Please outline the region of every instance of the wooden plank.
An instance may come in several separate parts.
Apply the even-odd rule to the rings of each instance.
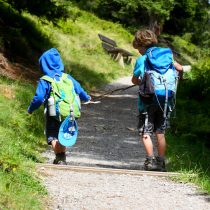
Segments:
[[[121,55],[124,56],[133,56],[133,54],[129,52],[128,51],[121,48],[116,47],[111,50],[113,53],[115,52],[123,54]]]
[[[45,164],[36,164],[38,170],[52,169],[59,170],[67,170],[75,172],[85,173],[101,173],[116,174],[142,176],[147,175],[145,176],[150,176],[167,177],[178,176],[182,174],[178,173],[170,172],[164,172],[148,171],[136,170],[118,169],[103,168],[91,167],[80,166],[64,165]]]
[[[104,49],[108,52],[113,52],[111,51],[115,48],[114,47],[104,42],[102,42],[102,45],[103,49]]]
[[[107,52],[115,54],[119,54],[119,53],[124,57],[134,56],[133,55],[133,54],[124,49],[117,47],[117,45],[115,41],[101,34],[98,34],[99,37],[102,42],[102,46]]]
[[[117,47],[117,43],[113,40],[101,34],[98,34],[99,37],[101,41],[105,42],[113,46],[113,47]]]
[[[116,54],[120,53],[123,57],[126,57],[133,56],[133,54],[121,48],[114,47],[104,42],[102,42],[102,46],[107,52]]]

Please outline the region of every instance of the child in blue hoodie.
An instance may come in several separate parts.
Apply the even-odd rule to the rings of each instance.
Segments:
[[[62,122],[60,122],[53,117],[49,117],[47,113],[46,120],[46,135],[48,144],[51,145],[56,157],[55,158],[53,162],[55,164],[66,164],[66,153],[65,155],[66,148],[59,143],[58,138],[59,129]],[[54,48],[52,48],[47,51],[43,53],[41,57],[39,58],[39,62],[40,68],[44,75],[46,75],[57,80],[60,78],[64,71],[64,66],[58,50]],[[40,79],[34,96],[28,108],[28,113],[30,114],[37,109],[43,104],[47,107],[47,102],[50,95],[51,87],[51,83],[43,79]],[[87,102],[91,100],[91,98],[81,86],[79,82],[69,75],[68,74],[68,78],[72,80],[74,87],[75,91],[78,95],[80,99],[81,100]]]

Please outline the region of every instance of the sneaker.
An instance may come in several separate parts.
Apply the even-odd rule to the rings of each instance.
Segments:
[[[63,160],[56,161],[56,158],[53,162],[53,164],[60,165],[67,165],[67,162]]]
[[[158,171],[165,172],[166,172],[166,168],[165,159],[161,157],[157,156],[156,159]]]
[[[148,171],[157,171],[158,169],[156,159],[155,157],[147,157],[144,164],[144,169]]]
[[[53,164],[63,165],[67,165],[66,159],[66,155],[63,151],[63,153],[60,153],[56,154],[56,158],[54,159]]]

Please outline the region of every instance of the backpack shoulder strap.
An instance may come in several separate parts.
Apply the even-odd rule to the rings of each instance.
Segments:
[[[64,82],[64,79],[67,83],[72,85],[73,88],[73,82],[68,76],[68,74],[64,73],[63,73],[61,77],[61,78]]]
[[[63,72],[61,78],[64,79],[68,78],[68,74],[64,73]]]
[[[55,80],[50,77],[46,75],[43,76],[39,79],[41,79],[45,80],[51,83],[55,82],[53,81]]]
[[[64,73],[63,73],[61,77],[61,79],[67,81],[69,83],[74,83],[72,81],[68,76],[68,74]]]
[[[51,85],[50,92],[54,94],[52,95],[56,94],[59,98],[60,96],[60,95],[53,87],[55,84],[55,80],[52,78],[46,75],[43,76],[39,79],[42,79],[46,81],[50,82]]]

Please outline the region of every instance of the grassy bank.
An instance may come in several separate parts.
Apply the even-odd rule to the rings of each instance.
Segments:
[[[209,107],[210,99],[209,95],[210,91],[209,87],[210,81],[210,62],[209,57],[210,53],[209,48],[200,48],[188,42],[188,35],[181,37],[174,37],[173,41],[173,45],[176,46],[177,50],[181,50],[181,63],[186,64],[191,64],[193,68],[191,73],[185,76],[185,80],[179,82],[177,97],[176,113],[172,119],[172,124],[169,136],[168,137],[168,148],[169,168],[174,171],[184,172],[187,176],[182,177],[183,180],[192,182],[197,184],[204,190],[210,193],[210,168],[209,164],[210,160],[210,114]],[[195,176],[188,176],[191,172]]]
[[[42,151],[44,142],[43,137],[41,132],[42,128],[41,123],[43,119],[38,119],[42,114],[40,113],[33,116],[29,116],[26,111],[26,107],[29,102],[29,98],[32,97],[32,92],[35,88],[27,84],[23,84],[4,78],[0,78],[0,106],[1,110],[0,115],[0,142],[1,146],[0,153],[0,209],[42,209],[40,201],[42,197],[46,197],[47,193],[37,176],[34,169],[34,163],[41,161],[39,152]]]

